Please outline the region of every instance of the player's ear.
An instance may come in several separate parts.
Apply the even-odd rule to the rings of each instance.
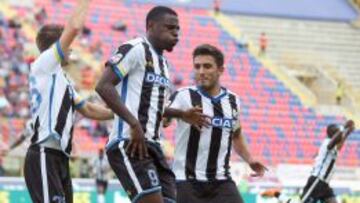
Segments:
[[[147,31],[149,31],[153,29],[155,25],[155,22],[152,20],[151,19],[148,23],[147,27]]]

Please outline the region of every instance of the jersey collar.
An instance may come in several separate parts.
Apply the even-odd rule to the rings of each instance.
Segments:
[[[216,102],[215,103],[220,101],[223,97],[227,95],[227,89],[225,87],[221,87],[222,93],[219,95],[214,97],[210,95],[206,92],[199,86],[197,86],[197,92],[203,96],[209,98],[212,102]]]

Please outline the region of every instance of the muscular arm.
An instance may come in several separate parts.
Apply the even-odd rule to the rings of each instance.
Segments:
[[[67,24],[64,29],[59,41],[60,41],[60,45],[63,52],[67,53],[71,44],[77,35],[82,29],[84,25],[86,18],[87,13],[89,6],[91,0],[77,0],[77,5],[70,17]]]
[[[113,119],[114,115],[111,110],[100,105],[94,103],[86,102],[84,106],[78,110],[82,115],[88,118],[96,120],[108,120]]]
[[[137,125],[139,123],[137,120],[131,113],[123,103],[121,100],[119,95],[116,90],[115,86],[119,83],[119,79],[110,68],[105,68],[105,71],[101,78],[96,87],[96,91],[101,97],[105,102],[113,111],[116,114],[120,117],[131,126]]]

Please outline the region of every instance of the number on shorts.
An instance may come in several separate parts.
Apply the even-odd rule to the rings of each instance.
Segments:
[[[150,179],[151,183],[152,186],[156,186],[159,185],[159,182],[157,174],[155,170],[150,169],[149,171],[148,169],[148,175]]]

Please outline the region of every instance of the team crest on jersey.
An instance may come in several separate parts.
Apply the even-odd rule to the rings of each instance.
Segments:
[[[117,64],[122,60],[123,56],[123,54],[119,53],[118,53],[114,55],[110,58],[109,62],[112,64]]]

